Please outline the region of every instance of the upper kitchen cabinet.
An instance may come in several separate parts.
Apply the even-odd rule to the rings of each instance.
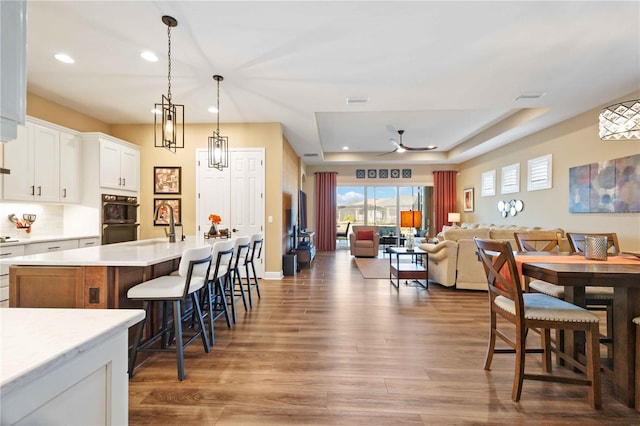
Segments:
[[[99,187],[104,188],[133,192],[137,192],[139,187],[140,153],[138,147],[125,141],[99,133],[84,133],[83,138],[86,142],[85,149],[90,150],[89,152],[98,150],[99,174]],[[88,158],[93,161],[97,160],[90,153]]]
[[[60,153],[59,146],[59,131],[36,124],[27,122],[26,126],[18,126],[18,138],[7,143],[4,150],[4,166],[12,171],[9,175],[4,175],[4,188],[3,199],[8,200],[54,202],[59,201],[59,172],[60,168],[59,157]]]
[[[24,125],[26,116],[26,1],[0,1],[0,61],[1,65],[0,80],[0,135],[0,141],[4,142],[17,139],[17,125]]]
[[[4,167],[10,169],[11,173],[3,176],[3,200],[51,202],[76,203],[80,201],[80,141],[77,133],[30,117],[24,126],[18,126],[16,139],[7,143],[4,148]]]
[[[79,203],[81,196],[81,152],[81,137],[77,134],[67,133],[61,131],[59,136],[60,150],[60,189],[59,198],[61,202],[68,203]]]

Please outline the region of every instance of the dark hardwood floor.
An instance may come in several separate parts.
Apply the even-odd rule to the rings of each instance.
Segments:
[[[402,284],[398,291],[385,280],[363,280],[348,251],[319,252],[310,269],[304,268],[298,275],[278,281],[261,281],[262,298],[247,313],[239,303],[237,324],[229,331],[222,319],[216,322],[216,344],[207,355],[197,341],[187,349],[185,358],[186,380],[178,382],[174,354],[158,354],[136,371],[129,388],[130,424],[338,425],[513,424],[640,424],[640,415],[612,398],[610,381],[603,375],[603,411],[594,411],[588,405],[586,387],[525,380],[521,402],[511,401],[514,355],[495,355],[491,372],[484,372],[483,367],[488,331],[487,293],[452,290],[433,284],[426,290]],[[530,355],[526,369],[540,371],[539,355]],[[531,334],[532,344],[538,344],[537,334]]]

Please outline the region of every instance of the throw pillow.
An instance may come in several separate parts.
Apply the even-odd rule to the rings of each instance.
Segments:
[[[360,240],[373,240],[373,231],[371,230],[369,231],[358,231],[357,235],[357,239]]]

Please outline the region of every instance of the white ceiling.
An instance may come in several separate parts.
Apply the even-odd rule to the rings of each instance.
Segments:
[[[179,23],[172,31],[172,101],[185,105],[185,122],[215,124],[215,115],[206,111],[217,102],[213,74],[224,75],[220,93],[220,117],[222,134],[225,122],[281,122],[289,142],[307,164],[379,162],[388,163],[458,163],[640,89],[640,1],[533,2],[507,1],[318,2],[168,1],[28,1],[28,91],[110,123],[153,123],[151,109],[167,91],[167,29],[160,17],[171,14]],[[438,145],[437,151],[376,155],[393,150],[398,129],[405,130],[403,144],[411,146]],[[142,50],[153,50],[161,59],[154,64],[140,59]],[[74,57],[75,65],[62,64],[52,56],[61,51]],[[347,97],[368,98],[368,104],[346,104]],[[540,99],[516,100],[519,95],[544,94]]]

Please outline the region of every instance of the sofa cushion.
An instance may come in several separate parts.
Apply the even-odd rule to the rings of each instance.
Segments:
[[[373,240],[373,231],[371,230],[369,231],[358,231],[357,234],[357,240]]]
[[[490,234],[488,229],[484,228],[466,229],[459,228],[457,229],[451,229],[444,232],[444,240],[458,241],[461,239],[472,239],[475,237],[479,238],[488,239]]]

